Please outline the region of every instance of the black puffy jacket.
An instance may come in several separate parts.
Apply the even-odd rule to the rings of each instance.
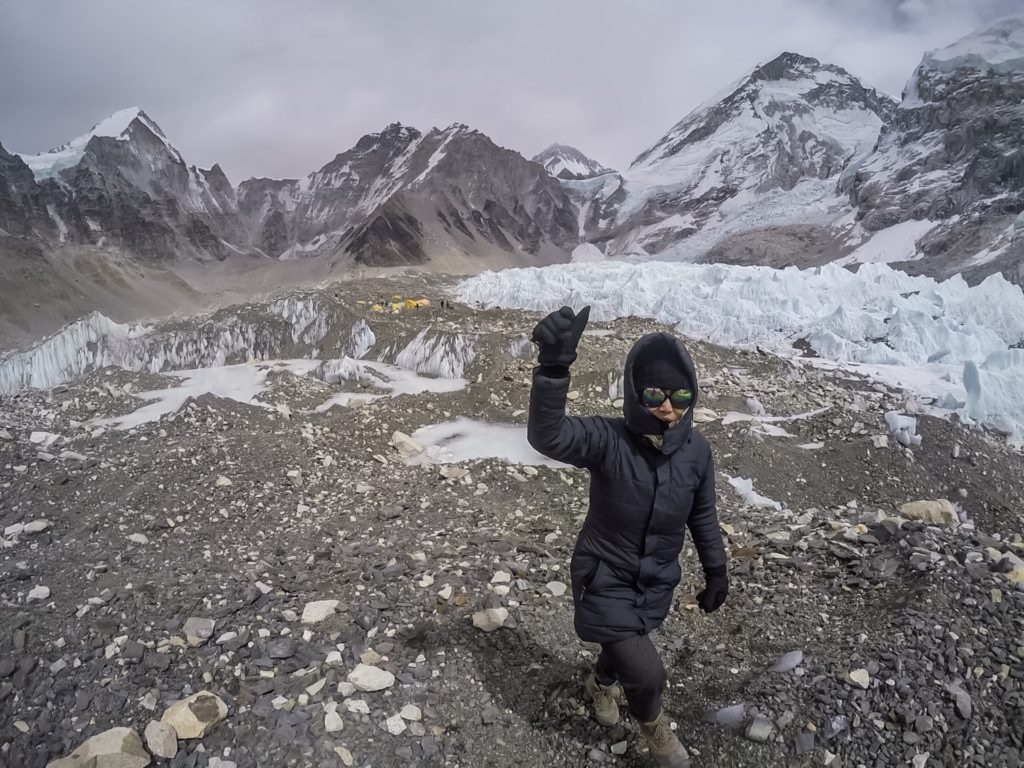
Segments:
[[[566,416],[565,403],[570,384],[568,376],[549,375],[540,366],[534,371],[527,436],[533,448],[546,456],[591,471],[589,510],[578,537],[570,567],[577,633],[583,641],[607,643],[660,627],[671,606],[672,595],[682,576],[678,558],[689,526],[703,569],[720,568],[727,563],[716,512],[714,463],[707,439],[692,427],[693,405],[673,428],[662,431],[662,423],[642,406],[631,371],[639,351],[651,343],[663,348],[662,354],[677,355],[690,381],[697,402],[696,370],[683,344],[669,334],[655,333],[640,338],[627,356],[624,374],[624,418]],[[644,435],[661,434],[663,439],[659,449]]]

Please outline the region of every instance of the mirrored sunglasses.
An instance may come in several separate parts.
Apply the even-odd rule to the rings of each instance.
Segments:
[[[644,406],[650,408],[655,408],[660,406],[668,398],[674,408],[685,409],[690,405],[693,399],[693,394],[691,389],[685,389],[670,390],[652,387],[648,387],[641,390],[641,399]]]

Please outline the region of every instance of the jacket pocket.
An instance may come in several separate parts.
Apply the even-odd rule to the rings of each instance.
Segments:
[[[581,584],[583,597],[589,592],[598,592],[606,582],[609,569],[607,565],[603,560],[597,559],[595,565],[591,570],[584,578]]]

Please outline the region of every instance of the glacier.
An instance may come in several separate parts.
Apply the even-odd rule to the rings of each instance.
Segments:
[[[0,360],[0,394],[11,393],[26,387],[48,389],[109,365],[132,371],[160,372],[225,366],[228,362],[281,357],[289,345],[302,344],[312,353],[312,346],[321,342],[329,329],[345,321],[314,295],[297,295],[278,299],[265,306],[246,307],[233,314],[220,313],[181,324],[168,323],[160,328],[116,323],[100,313],[93,313],[72,323],[28,350],[12,353]],[[344,354],[366,353],[375,341],[372,331],[361,318],[353,324],[350,335],[340,352]]]
[[[945,281],[909,276],[882,263],[863,263],[856,272],[831,264],[808,270],[671,262],[604,262],[486,272],[462,281],[456,289],[460,300],[486,307],[515,308],[546,312],[565,304],[578,308],[590,303],[594,320],[604,321],[627,316],[646,317],[673,327],[681,334],[726,346],[761,346],[788,357],[800,356],[793,342],[806,341],[823,364],[834,363],[902,386],[940,403],[951,405],[965,421],[984,424],[1019,441],[1024,437],[1024,296],[1020,288],[997,274],[972,287],[958,275]]]

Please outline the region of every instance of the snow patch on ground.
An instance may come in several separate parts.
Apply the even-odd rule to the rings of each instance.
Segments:
[[[438,464],[455,463],[484,458],[495,458],[515,464],[563,467],[567,465],[554,461],[536,452],[527,442],[525,426],[487,423],[465,418],[460,418],[453,421],[432,425],[418,429],[410,436],[426,448],[424,452],[413,457],[409,463],[422,464]]]
[[[887,263],[914,260],[920,257],[915,243],[936,226],[938,222],[909,220],[876,232],[872,237],[846,256],[834,262],[836,266],[860,263]]]
[[[269,406],[253,399],[264,390],[267,376],[272,371],[287,370],[300,375],[307,373],[317,366],[318,361],[304,360],[277,361],[205,368],[174,372],[173,377],[181,380],[180,385],[139,393],[135,396],[150,403],[124,416],[95,419],[94,424],[124,430],[131,429],[146,423],[159,420],[164,415],[175,412],[189,399],[209,394],[243,403],[265,407]]]
[[[746,504],[750,506],[772,508],[780,511],[784,508],[781,503],[757,493],[753,488],[753,481],[749,478],[745,478],[733,477],[726,475],[729,483]]]

